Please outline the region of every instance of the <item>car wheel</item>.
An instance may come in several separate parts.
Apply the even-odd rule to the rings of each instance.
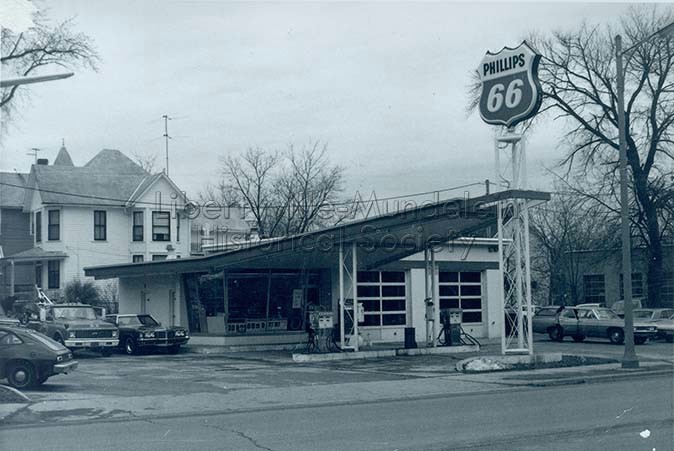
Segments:
[[[10,386],[19,389],[24,389],[35,385],[36,381],[36,374],[33,365],[28,362],[19,362],[11,365],[7,373],[7,379]]]
[[[553,341],[562,342],[564,337],[563,330],[560,326],[553,326],[555,327],[551,327],[548,331],[549,338]]]
[[[580,342],[584,341],[585,337],[586,336],[580,335],[575,335],[572,337],[575,342]]]
[[[620,329],[609,329],[608,333],[608,337],[609,339],[612,344],[622,344],[624,340],[624,334],[622,330]]]
[[[138,349],[137,345],[135,341],[132,337],[127,337],[124,342],[124,349],[127,355],[135,355],[138,353]]]
[[[640,345],[642,345],[646,343],[648,339],[647,337],[634,337],[634,340],[635,344]]]
[[[175,354],[179,353],[180,349],[180,345],[173,345],[168,348],[168,352],[171,354]]]

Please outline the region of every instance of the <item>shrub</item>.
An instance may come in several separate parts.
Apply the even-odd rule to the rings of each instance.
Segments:
[[[95,306],[99,306],[101,302],[99,290],[93,282],[89,281],[83,281],[76,279],[67,284],[64,289],[64,294],[65,302],[73,302],[87,304]]]

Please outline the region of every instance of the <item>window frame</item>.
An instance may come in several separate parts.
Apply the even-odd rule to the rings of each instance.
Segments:
[[[365,318],[371,318],[378,317],[378,324],[367,324],[368,321],[358,327],[371,328],[398,328],[407,326],[407,277],[405,271],[359,271],[357,278],[357,289],[362,288],[374,287],[378,288],[378,296],[367,296],[357,295],[357,299],[359,303],[363,303]],[[401,295],[384,295],[384,289],[388,287],[402,287],[403,291]],[[385,273],[402,273],[402,280],[390,281],[386,281]],[[393,318],[396,317],[400,318],[401,316],[405,318],[403,324],[386,324],[385,317]],[[384,307],[387,302],[391,304],[402,302],[403,309],[388,309]],[[367,305],[374,302],[378,303],[378,309],[368,309]],[[370,278],[373,274],[369,273],[377,273],[377,281]],[[369,277],[361,277],[368,273]]]
[[[606,279],[604,274],[593,273],[583,274],[583,303],[593,303],[606,304]],[[601,283],[601,291],[594,290],[599,287],[599,283]],[[589,291],[588,286],[593,289]],[[596,278],[596,280],[591,280],[592,278]],[[591,294],[587,293],[592,290]]]
[[[459,307],[462,311],[462,323],[474,325],[484,324],[485,320],[485,309],[484,302],[485,290],[483,285],[484,279],[483,275],[481,271],[440,271],[438,275],[438,292],[441,293],[441,287],[456,287],[456,293],[443,295],[439,294],[438,298],[439,302],[439,308],[456,308],[454,307],[443,307],[443,300],[445,305],[452,302],[457,302]],[[463,294],[463,287],[480,287],[480,294]],[[471,314],[480,313],[480,321],[467,321],[463,318],[466,313]],[[464,300],[467,303],[477,301],[479,300],[479,308],[472,307],[468,308],[464,307]],[[475,281],[473,275],[478,274],[479,281]],[[442,280],[441,274],[447,274],[445,280]]]
[[[94,241],[107,241],[107,210],[94,210]],[[101,216],[103,220],[101,225],[100,221]],[[102,237],[99,235],[102,230]]]
[[[166,211],[152,211],[152,241],[161,242],[171,242],[171,231],[170,222],[171,224],[170,212]],[[158,220],[160,215],[165,217],[167,224],[165,225],[157,225],[155,220]],[[154,231],[158,228],[166,229],[167,233],[157,233]],[[164,237],[159,239],[158,237]]]
[[[47,265],[48,280],[47,287],[49,289],[60,289],[60,260],[48,260]]]
[[[144,262],[144,255],[142,254],[133,254],[132,257],[132,263],[140,263]]]
[[[132,211],[132,241],[137,242],[144,242],[144,211]],[[135,220],[140,217],[140,224]],[[139,232],[137,235],[137,230]]]
[[[35,241],[38,242],[42,242],[42,213],[41,211],[37,211],[36,213],[35,211]]]
[[[61,214],[60,216],[61,211],[57,209],[48,210],[48,228],[47,241],[60,241],[60,236]],[[52,222],[53,216],[57,219],[56,222]]]

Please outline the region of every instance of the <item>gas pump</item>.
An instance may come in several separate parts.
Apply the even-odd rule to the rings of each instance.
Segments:
[[[462,316],[462,309],[454,308],[447,308],[445,309],[441,309],[440,314],[440,318],[443,325],[443,333],[444,345],[448,346],[459,345],[461,344]]]

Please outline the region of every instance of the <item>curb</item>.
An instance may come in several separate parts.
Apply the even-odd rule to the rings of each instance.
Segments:
[[[30,398],[15,388],[0,384],[0,404],[9,404],[28,403],[32,402]]]
[[[572,377],[564,379],[552,379],[533,382],[527,382],[519,385],[535,387],[549,387],[590,383],[621,380],[627,380],[648,377],[652,377],[664,375],[673,375],[673,369],[661,369],[659,370],[648,370],[638,371],[631,373],[618,373],[610,375],[591,375],[580,377]]]
[[[311,354],[293,353],[292,360],[299,363],[312,362],[365,359],[401,356],[411,356],[439,354],[459,354],[479,351],[479,346],[475,345],[466,345],[464,346],[450,346],[423,348],[410,348],[392,349],[368,351],[327,353],[323,354]]]
[[[487,359],[507,365],[528,364],[561,362],[563,358],[563,353],[559,352],[553,353],[546,353],[530,355],[522,355],[478,356],[471,357],[457,362],[456,369],[459,372],[469,374],[474,374],[488,372],[494,372],[492,371],[466,371],[465,366],[469,363],[476,360]],[[505,370],[496,370],[499,371],[507,371]]]

